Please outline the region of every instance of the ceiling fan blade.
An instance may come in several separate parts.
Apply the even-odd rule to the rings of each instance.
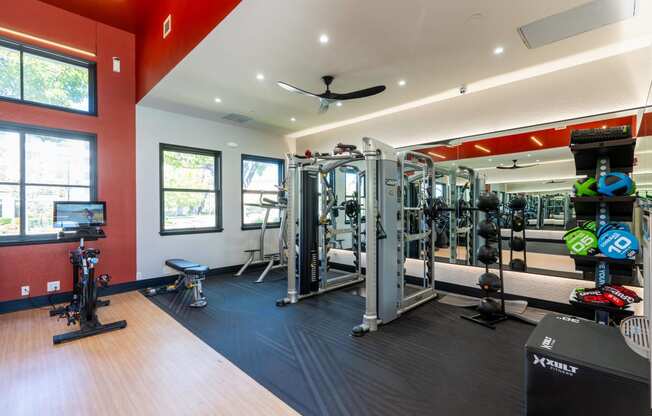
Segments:
[[[338,93],[330,93],[326,98],[334,100],[345,100],[363,98],[375,95],[385,91],[386,87],[383,85],[381,85],[360,90],[352,92],[340,94]]]
[[[319,97],[316,94],[303,90],[291,85],[281,81],[277,81],[277,85],[286,90],[292,92],[308,96],[315,97]]]
[[[330,104],[330,101],[325,99],[321,99],[320,97],[320,102],[319,113],[322,114],[327,112],[329,108]]]
[[[517,165],[513,168],[519,169],[524,168],[528,168],[538,166],[538,164],[530,164],[526,165]]]
[[[518,167],[512,166],[496,166],[496,169],[500,169],[509,170],[515,169]]]

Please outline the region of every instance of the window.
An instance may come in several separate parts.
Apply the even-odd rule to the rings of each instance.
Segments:
[[[165,144],[160,144],[160,189],[161,235],[185,234],[207,232],[218,232],[222,230],[221,211],[221,153],[217,151],[192,148]]]
[[[0,39],[0,98],[15,101],[88,114],[96,114],[95,85],[96,70],[95,63],[62,55],[4,39]]]
[[[355,195],[357,191],[357,176],[358,176],[356,171],[345,171],[345,200],[354,199]]]
[[[88,201],[96,198],[95,157],[95,140],[94,136],[15,125],[0,124],[0,174],[0,203],[2,210],[0,217],[0,241],[21,241],[42,240],[48,236],[53,237],[57,230],[53,226],[53,201]]]
[[[279,187],[282,186],[284,179],[284,161],[280,159],[248,155],[242,155],[241,165],[242,185],[242,229],[256,229],[261,227],[266,214],[267,209],[259,206],[263,198],[275,201],[277,201],[278,197]],[[281,221],[279,209],[270,209],[267,225],[269,227],[278,227]]]

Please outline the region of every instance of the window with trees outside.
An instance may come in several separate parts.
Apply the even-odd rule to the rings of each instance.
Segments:
[[[272,158],[248,155],[242,155],[241,165],[242,185],[242,229],[253,229],[260,228],[267,213],[267,209],[260,206],[263,198],[274,201],[278,201],[278,192],[284,181],[284,160]],[[267,224],[268,227],[279,227],[281,221],[280,210],[276,209],[270,209]]]
[[[56,237],[57,230],[53,226],[53,201],[89,201],[96,198],[95,155],[95,137],[91,135],[0,123],[0,201],[0,242],[26,242]]]
[[[160,144],[160,208],[161,216],[160,235],[167,235],[222,231],[221,210],[221,152],[166,144]]]
[[[96,88],[95,84],[96,74],[96,68],[95,63],[63,55],[0,38],[0,99],[7,100],[89,114],[96,114]]]

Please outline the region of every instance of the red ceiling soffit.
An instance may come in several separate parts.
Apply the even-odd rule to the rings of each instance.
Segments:
[[[569,146],[570,140],[570,132],[573,130],[591,128],[599,128],[603,126],[613,127],[614,126],[629,125],[635,128],[636,124],[636,116],[628,116],[613,119],[570,125],[563,129],[545,129],[532,132],[501,136],[463,143],[457,146],[435,146],[418,151],[430,154],[436,162],[482,157],[489,157],[499,155],[526,152],[552,148]]]

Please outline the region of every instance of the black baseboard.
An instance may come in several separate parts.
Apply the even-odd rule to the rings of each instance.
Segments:
[[[54,304],[58,304],[70,302],[72,297],[72,292],[55,293],[55,294],[24,298],[2,302],[0,302],[0,314],[50,306]],[[171,283],[176,279],[177,275],[170,275],[161,277],[137,280],[121,283],[113,284],[105,288],[98,288],[98,295],[99,297],[112,295],[131,291],[140,290],[149,287],[163,286]],[[243,265],[235,265],[211,269],[206,276],[214,276],[227,273],[236,273]],[[249,269],[254,269],[262,267],[262,265],[252,265]]]

